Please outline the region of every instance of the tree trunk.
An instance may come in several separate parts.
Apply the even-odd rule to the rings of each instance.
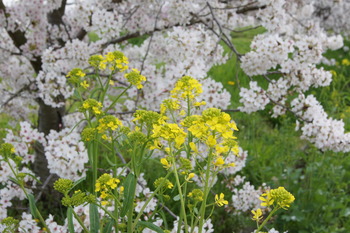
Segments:
[[[48,167],[48,162],[46,158],[43,146],[39,143],[36,143],[36,156],[35,161],[33,165],[33,170],[37,176],[39,176],[42,183],[47,185],[40,190],[42,201],[53,203],[50,201],[56,199],[58,192],[53,192],[53,182],[58,179],[57,175],[51,176],[51,180],[46,180],[50,177],[50,173]],[[59,131],[63,128],[62,118],[65,111],[65,107],[58,108],[54,108],[45,104],[40,98],[38,101],[39,105],[38,120],[38,128],[39,132],[44,132],[45,136],[49,134],[51,130]]]

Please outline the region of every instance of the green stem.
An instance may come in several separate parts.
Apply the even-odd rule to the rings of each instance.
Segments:
[[[116,199],[115,198],[114,205],[114,214],[116,217],[117,220],[119,218],[118,213],[119,215],[118,207],[118,203]],[[112,142],[112,154],[114,159],[114,163],[116,166],[117,162],[116,153],[114,143],[114,139]],[[113,177],[117,177],[117,168],[115,165],[113,168]],[[119,221],[115,220],[115,231],[118,232],[118,222]],[[114,191],[114,195],[117,196],[118,192],[118,191],[116,188]]]
[[[74,216],[77,220],[79,224],[80,224],[83,229],[85,233],[90,233],[90,231],[89,231],[81,220],[79,216],[78,216],[74,210],[73,208],[73,212],[72,210]]]
[[[201,233],[204,223],[206,207],[207,198],[209,193],[209,181],[211,164],[213,155],[212,153],[212,149],[211,148],[208,155],[208,159],[207,166],[205,176],[204,195],[200,211],[199,220],[199,233]]]
[[[171,173],[170,171],[164,178],[163,182],[160,184],[159,185],[146,201],[140,210],[134,221],[132,228],[132,230],[135,228],[138,222],[138,221],[143,213],[144,209],[146,208],[149,203],[158,192],[161,188],[163,188],[164,183],[165,185],[166,180],[169,176]]]
[[[174,157],[172,162],[175,176],[176,182],[177,185],[180,198],[181,206],[181,213],[184,219],[185,226],[185,233],[188,233],[187,214],[186,216],[185,202],[181,188],[181,186],[177,170],[175,160],[175,158]]]
[[[115,222],[118,222],[118,217],[115,217],[113,214],[100,204],[96,203],[95,204],[103,210],[104,210],[106,214],[108,214],[111,218],[115,220]]]
[[[11,164],[10,161],[7,161],[8,164],[12,172],[16,178],[18,183],[20,187],[23,191],[28,200],[29,200],[28,194],[24,186],[23,185],[22,180],[18,180],[17,175],[17,174]],[[35,210],[36,214],[39,218],[39,219],[42,224],[46,229],[47,232],[50,233],[51,233],[51,232],[45,222],[45,221],[42,216],[39,210],[35,204]]]
[[[106,85],[105,89],[102,85],[103,93],[102,91],[101,101],[100,101],[103,105],[105,97],[105,96],[109,87],[109,83],[112,77],[113,73],[113,71],[109,76],[107,82],[106,81]]]
[[[275,207],[270,213],[268,216],[259,227],[256,232],[259,232],[266,224],[273,215],[279,208],[277,207]]]
[[[92,162],[93,176],[92,189],[93,189],[92,193],[95,194],[95,186],[97,178],[98,168],[98,146],[97,146],[95,141],[93,141],[92,144]]]
[[[129,85],[128,87],[124,89],[122,93],[117,96],[117,97],[105,111],[105,112],[109,112],[107,111],[110,110],[115,104],[122,95],[130,88],[131,88],[132,85]]]

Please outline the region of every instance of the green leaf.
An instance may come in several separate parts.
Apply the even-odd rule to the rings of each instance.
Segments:
[[[98,233],[99,229],[99,215],[97,206],[95,204],[91,204],[89,205],[90,217],[90,232],[93,233]]]
[[[158,233],[164,233],[164,232],[161,228],[157,226],[152,223],[143,221],[140,221],[136,224],[139,226],[148,228]]]
[[[114,220],[113,219],[109,219],[108,223],[106,225],[103,230],[103,233],[111,233],[112,232],[112,228],[114,223]]]
[[[30,210],[33,217],[33,218],[38,219],[39,219],[37,212],[37,208],[35,204],[35,200],[33,195],[32,194],[28,194],[27,198],[28,196]]]
[[[175,201],[179,201],[180,199],[180,194],[179,194],[173,197],[174,202]]]
[[[73,233],[75,232],[74,228],[73,219],[73,209],[72,207],[68,207],[67,212],[68,227],[69,233]]]
[[[69,190],[71,190],[76,186],[82,182],[86,179],[86,177],[82,177],[82,178],[78,180],[73,183],[73,187]]]
[[[39,179],[35,177],[35,175],[28,173],[23,173],[31,177],[37,182],[40,184],[42,184],[42,183]]]
[[[129,173],[124,182],[124,200],[121,212],[120,217],[124,217],[129,209],[134,207],[133,206],[134,197],[136,186],[136,179],[134,175],[135,174]]]

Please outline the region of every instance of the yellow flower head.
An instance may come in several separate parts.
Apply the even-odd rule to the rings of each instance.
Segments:
[[[262,211],[259,207],[256,211],[252,210],[251,212],[253,215],[252,220],[256,221],[260,221],[263,217],[262,215]]]
[[[165,99],[160,106],[160,113],[163,114],[168,110],[171,112],[172,112],[181,108],[180,103],[178,100],[174,99]]]
[[[172,164],[168,162],[169,161],[165,158],[161,158],[161,160],[160,161],[163,166],[166,170],[170,169],[172,166]]]
[[[118,184],[120,183],[120,180],[116,178],[114,178],[109,174],[105,173],[98,178],[95,185],[95,191],[97,192],[101,192],[101,195],[103,199],[105,198],[107,194],[105,194],[109,191],[116,189]]]
[[[175,147],[178,149],[182,146],[185,141],[187,135],[182,128],[180,128],[177,124],[173,123],[165,123],[161,125],[153,125],[153,132],[152,136],[153,138],[157,138],[159,137],[164,139],[171,143],[171,142],[175,142]]]
[[[191,100],[198,96],[203,92],[202,87],[202,85],[195,79],[189,76],[184,76],[176,82],[175,87],[171,92],[173,98],[185,100],[188,98]]]
[[[266,191],[268,192],[262,194],[262,195],[258,198],[262,201],[261,206],[267,206],[265,207],[271,206],[274,202],[274,201],[271,196],[269,191]]]
[[[193,173],[192,173],[188,174],[188,176],[184,179],[188,182],[192,182],[191,179],[195,177],[195,174]]]
[[[204,194],[202,190],[198,189],[193,189],[187,196],[193,199],[198,202],[203,201]]]
[[[221,192],[219,197],[216,193],[215,198],[215,203],[220,207],[228,204],[228,201],[226,200],[224,200],[224,194],[222,193]]]
[[[136,69],[132,69],[132,71],[126,74],[125,73],[125,77],[129,83],[135,86],[136,86],[137,89],[139,89],[143,88],[142,82],[146,81],[146,77],[140,74],[140,73],[141,72]]]
[[[117,129],[122,126],[122,122],[117,118],[116,117],[111,115],[106,115],[108,116],[105,116],[99,120],[99,125],[97,127],[98,132],[101,133],[105,132],[107,130],[115,131]]]
[[[276,205],[284,209],[286,209],[291,206],[289,205],[294,202],[295,198],[292,194],[287,191],[284,187],[278,187],[280,188],[270,190],[270,195],[273,200],[274,200]]]
[[[85,100],[82,105],[80,109],[78,109],[82,112],[87,111],[89,111],[96,115],[101,115],[103,113],[102,110],[102,103],[98,102],[97,100],[93,99],[90,98],[90,99]]]
[[[216,160],[212,163],[217,167],[223,167],[223,166],[225,163],[224,158],[221,156],[217,156]]]
[[[90,86],[89,85],[85,79],[84,81],[80,83],[80,87],[81,86],[85,89],[86,89]]]
[[[345,58],[345,59],[342,60],[342,65],[346,66],[350,66],[350,61],[349,60]]]
[[[166,189],[172,189],[174,185],[167,179],[163,177],[159,177],[161,178],[156,179],[154,183],[154,185],[157,189],[160,186]]]

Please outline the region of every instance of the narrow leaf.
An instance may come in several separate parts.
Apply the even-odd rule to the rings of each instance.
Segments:
[[[136,224],[139,226],[148,228],[158,233],[164,233],[164,231],[159,227],[150,222],[140,221]]]
[[[98,233],[99,229],[99,215],[98,210],[96,205],[92,204],[89,205],[90,217],[90,232],[93,233]]]
[[[73,233],[75,232],[74,228],[73,219],[73,209],[72,207],[68,207],[67,212],[68,227],[69,233]]]
[[[130,172],[124,182],[124,199],[120,217],[124,217],[129,209],[132,208],[133,208],[133,203],[136,186],[136,180],[135,176],[131,173]]]
[[[35,177],[35,175],[28,173],[23,173],[31,177],[37,182],[40,184],[42,184],[42,183],[39,179]]]
[[[39,218],[37,214],[37,208],[36,208],[34,196],[32,194],[28,194],[29,205],[31,213],[33,217],[33,218],[37,219]]]
[[[112,219],[110,219],[106,225],[103,230],[103,233],[111,233],[112,232],[112,228],[114,223],[114,220]]]
[[[76,186],[82,182],[87,178],[85,177],[83,177],[73,183],[73,187],[69,190],[71,190]]]

